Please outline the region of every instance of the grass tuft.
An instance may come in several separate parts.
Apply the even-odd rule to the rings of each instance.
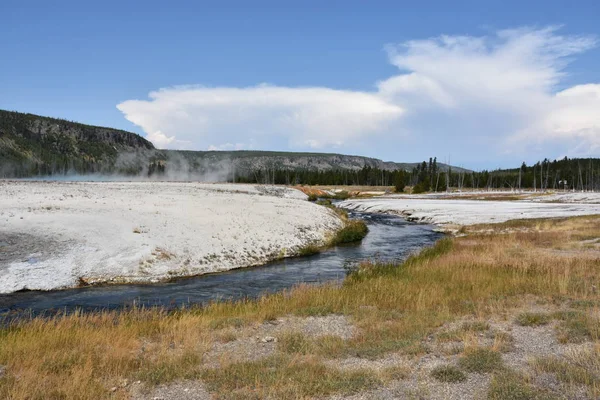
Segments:
[[[404,366],[399,365],[393,366],[385,368],[381,371],[381,375],[385,381],[403,380],[410,376],[410,369]]]
[[[297,255],[302,257],[307,256],[309,256],[320,253],[322,251],[322,247],[316,244],[313,243],[305,245],[297,250]]]
[[[581,312],[564,312],[556,315],[561,321],[557,327],[558,341],[563,344],[570,343],[582,343],[591,340],[597,340],[600,336],[600,323],[597,318],[591,317],[589,314]]]
[[[332,240],[332,244],[339,244],[350,243],[362,240],[366,236],[368,232],[368,228],[365,222],[360,220],[348,220],[343,228],[336,232],[335,236]]]
[[[463,356],[459,360],[459,366],[468,372],[483,373],[488,373],[503,369],[503,363],[501,355],[497,352],[490,349],[482,348],[468,349]]]
[[[311,344],[304,334],[299,332],[287,332],[280,336],[278,339],[277,347],[279,351],[289,354],[307,354],[311,352]]]
[[[457,383],[465,381],[467,377],[460,369],[454,366],[450,365],[443,365],[434,368],[431,372],[431,376],[439,381],[443,382],[452,383]]]
[[[488,392],[487,400],[549,400],[554,398],[548,393],[543,392],[539,389],[526,382],[523,377],[513,372],[506,371],[493,376]]]
[[[474,321],[472,322],[467,322],[463,323],[462,328],[463,331],[470,332],[482,332],[486,331],[490,329],[490,324],[485,321]]]
[[[572,353],[568,354],[563,357],[541,357],[534,360],[532,364],[535,371],[554,374],[558,380],[568,385],[584,385],[590,390],[590,397],[595,398],[600,398],[600,347],[596,347],[592,349],[585,349]]]
[[[373,373],[362,370],[352,371],[342,371],[332,368],[328,368],[311,358],[298,358],[286,356],[274,356],[258,361],[234,363],[218,369],[207,369],[202,374],[202,378],[211,391],[218,393],[220,399],[242,398],[246,395],[252,394],[257,398],[301,398],[332,395],[336,393],[347,395],[372,388],[382,383]]]
[[[547,325],[552,319],[550,315],[543,313],[535,313],[525,312],[527,313],[522,313],[518,315],[515,321],[518,325],[525,326],[535,327],[545,325]]]

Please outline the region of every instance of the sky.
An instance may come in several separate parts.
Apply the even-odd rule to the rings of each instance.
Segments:
[[[4,0],[0,1],[0,108],[133,131],[151,140],[157,147],[196,150],[265,150],[331,152],[369,156],[397,162],[416,162],[436,156],[440,161],[475,169],[508,167],[545,158],[600,156],[600,1],[351,1],[118,1],[106,0],[101,2]]]

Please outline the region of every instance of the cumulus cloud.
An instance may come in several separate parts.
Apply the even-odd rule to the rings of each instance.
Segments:
[[[557,143],[565,154],[571,156],[582,156],[597,155],[600,150],[600,84],[585,84],[575,86],[558,92],[552,97],[552,101],[547,111],[539,116],[538,120],[534,122],[510,138],[513,143],[523,140],[540,144],[551,141]]]
[[[117,105],[129,121],[141,127],[156,145],[173,148],[185,146],[200,149],[242,149],[251,141],[253,148],[276,149],[334,149],[357,152],[367,148],[375,155],[396,159],[452,154],[454,158],[468,161],[489,160],[490,154],[519,155],[534,148],[542,158],[550,151],[581,155],[600,149],[600,83],[583,84],[564,89],[564,83],[568,80],[567,65],[575,56],[594,47],[595,37],[562,35],[556,26],[541,29],[523,28],[499,31],[487,36],[442,36],[421,40],[414,40],[386,47],[390,63],[398,68],[399,74],[377,82],[372,91],[353,91],[316,87],[287,87],[264,85],[243,88],[190,86],[173,87],[151,92],[148,100],[130,100]]]
[[[389,123],[399,118],[403,112],[402,108],[372,93],[336,90],[325,88],[294,88],[261,85],[247,88],[214,88],[194,86],[185,86],[162,89],[149,94],[150,100],[130,100],[117,105],[129,121],[142,127],[144,131],[155,137],[167,147],[174,147],[178,144],[177,140],[194,142],[200,148],[237,147],[230,145],[215,145],[212,143],[242,143],[249,138],[261,145],[265,146],[274,141],[286,141],[288,146],[319,148],[342,145],[349,140],[359,139],[364,134],[384,130]],[[153,133],[160,132],[160,137]]]
[[[488,149],[509,152],[526,149],[529,144],[538,144],[560,139],[568,150],[578,147],[596,148],[600,143],[600,131],[598,127],[598,85],[585,85],[557,92],[554,88],[568,76],[565,71],[570,57],[590,49],[596,44],[593,37],[558,35],[555,26],[538,30],[525,28],[499,31],[492,37],[446,36],[424,40],[410,41],[397,46],[387,47],[391,62],[401,70],[410,72],[379,83],[380,92],[394,97],[395,102],[410,110],[419,111],[424,105],[453,116],[447,132],[464,144],[474,137],[487,139],[495,147]]]

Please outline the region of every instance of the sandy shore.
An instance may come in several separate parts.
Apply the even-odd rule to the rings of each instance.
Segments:
[[[0,181],[0,293],[8,293],[23,289],[38,289],[45,290],[72,287],[87,283],[110,282],[151,282],[178,276],[188,276],[262,264],[276,258],[291,256],[301,247],[312,242],[323,242],[329,233],[340,227],[341,221],[331,210],[305,201],[306,196],[298,190],[263,186],[161,182],[71,182]]]
[[[565,217],[600,214],[600,201],[592,203],[589,195],[583,196],[568,196],[555,195],[545,197],[549,202],[542,202],[541,198],[534,200],[508,201],[448,199],[442,197],[436,198],[402,196],[384,196],[366,199],[351,199],[338,203],[338,206],[362,212],[377,212],[401,215],[409,220],[430,223],[446,227],[450,225],[471,225],[481,223],[489,223],[502,222],[517,219]]]

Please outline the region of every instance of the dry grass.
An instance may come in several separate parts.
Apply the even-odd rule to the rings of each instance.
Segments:
[[[329,395],[334,393],[349,394],[372,388],[380,383],[379,379],[371,372],[362,370],[350,371],[340,371],[336,369],[327,367],[310,357],[273,356],[263,360],[255,361],[234,363],[217,369],[208,369],[203,372],[202,377],[210,389],[218,394],[217,399],[254,399],[273,398],[290,399]]]
[[[557,398],[549,393],[531,385],[524,377],[512,371],[503,371],[493,376],[488,393],[488,400],[551,400]]]
[[[585,349],[570,353],[562,357],[551,357],[539,358],[533,361],[533,367],[538,372],[543,372],[555,374],[559,381],[570,386],[584,385],[588,391],[591,398],[600,398],[600,348],[597,344],[593,349]]]
[[[520,305],[527,294],[549,302],[576,304],[586,323],[576,323],[580,317],[554,316],[571,338],[583,333],[582,340],[597,339],[598,328],[591,316],[600,303],[599,253],[593,250],[577,251],[579,241],[600,236],[600,217],[583,217],[565,220],[521,221],[466,229],[467,237],[444,239],[401,264],[365,263],[341,285],[301,286],[253,301],[226,302],[170,314],[155,310],[137,310],[122,313],[110,312],[94,315],[77,314],[48,320],[37,319],[0,330],[0,365],[6,365],[5,375],[0,380],[0,398],[15,399],[93,399],[126,397],[125,389],[109,390],[125,378],[153,384],[184,378],[202,377],[213,391],[246,394],[253,392],[293,398],[360,390],[374,385],[380,380],[363,371],[355,375],[326,368],[322,359],[349,356],[376,358],[391,351],[415,354],[426,352],[422,341],[446,323],[462,317],[473,317],[483,321],[491,315],[506,315],[506,310]],[[344,314],[352,318],[358,334],[347,340],[332,337],[316,340],[292,335],[284,340],[275,358],[211,370],[202,363],[203,356],[213,343],[234,338],[227,329],[256,324],[286,315],[321,315],[328,313]],[[487,325],[483,323],[461,327],[465,331],[472,330],[483,333]],[[238,387],[225,371],[238,377]],[[306,347],[315,356],[308,357]]]
[[[183,318],[156,310],[136,311],[122,313],[105,313],[97,315],[76,314],[47,320],[37,319],[0,331],[0,363],[7,365],[9,373],[0,380],[0,399],[17,399],[93,399],[107,397],[109,389],[119,385],[122,378],[139,379],[156,383],[194,375],[202,355],[208,348],[208,328],[204,328],[198,319],[191,316]],[[115,392],[114,397],[124,397]]]

